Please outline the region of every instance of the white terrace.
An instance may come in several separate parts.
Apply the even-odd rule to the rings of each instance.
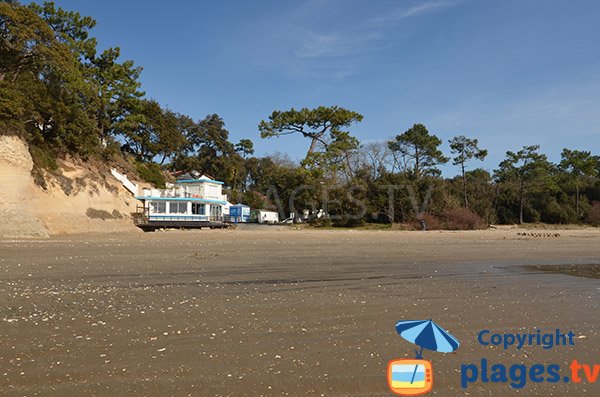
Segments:
[[[167,184],[167,189],[146,188],[142,190],[140,198],[196,198],[208,200],[213,200],[227,202],[227,196],[222,193],[222,188],[223,182],[211,179],[203,175],[199,178],[195,179],[181,179],[176,181],[175,184]]]

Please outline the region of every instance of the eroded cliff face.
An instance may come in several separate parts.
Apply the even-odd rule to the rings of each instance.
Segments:
[[[136,199],[109,173],[101,172],[89,166],[62,161],[60,174],[44,174],[44,189],[34,182],[31,173],[33,162],[25,142],[15,137],[0,136],[0,220],[0,237],[7,238],[34,237],[44,237],[49,235],[96,232],[100,233],[123,232],[140,232],[132,223],[130,215],[136,208]]]
[[[8,136],[0,136],[0,237],[47,237],[49,233],[32,212],[30,199],[33,192],[31,173],[33,162],[26,145],[20,138]]]

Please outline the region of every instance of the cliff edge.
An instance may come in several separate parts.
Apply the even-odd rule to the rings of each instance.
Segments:
[[[31,174],[33,162],[26,143],[17,137],[7,136],[0,136],[0,220],[0,238],[46,237],[50,235],[95,232],[103,233],[120,232],[142,232],[132,224],[130,213],[135,211],[137,203],[132,193],[127,190],[110,173],[86,164],[67,161],[60,161],[60,170],[55,173],[43,173],[43,187],[35,183]]]

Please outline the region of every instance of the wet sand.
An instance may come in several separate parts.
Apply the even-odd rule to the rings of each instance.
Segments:
[[[85,235],[36,240],[0,240],[0,394],[19,396],[151,395],[240,396],[389,396],[385,376],[388,359],[412,357],[414,346],[398,337],[393,325],[401,319],[433,319],[461,340],[461,347],[452,354],[425,352],[424,358],[433,362],[434,388],[429,395],[446,396],[599,396],[600,384],[531,383],[517,391],[504,384],[476,382],[463,390],[460,385],[460,364],[478,363],[481,358],[504,364],[560,364],[565,372],[571,360],[600,365],[600,280],[522,267],[551,265],[600,264],[600,230],[558,230],[559,237],[521,236],[517,230],[470,232],[421,232],[316,230],[286,230],[268,228],[253,230],[212,230],[150,233],[141,235]],[[506,350],[477,344],[477,333],[485,328],[498,332],[527,332],[535,329],[573,331],[577,336],[575,346],[545,350],[537,346]]]

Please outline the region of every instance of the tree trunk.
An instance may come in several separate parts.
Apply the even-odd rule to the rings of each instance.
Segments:
[[[232,187],[235,191],[236,188],[237,182],[237,176],[238,172],[237,168],[234,168],[233,170],[232,183]]]
[[[309,159],[308,158],[314,151],[316,147],[318,141],[316,137],[313,137],[308,151],[307,152],[305,159]]]
[[[419,151],[417,147],[415,147],[415,169],[414,167],[415,180],[419,180],[420,169],[418,168],[420,167],[419,160]]]
[[[349,179],[351,179],[355,176],[354,175],[350,160],[350,156],[348,155],[347,154],[345,159],[346,161],[347,171],[347,175]]]
[[[466,178],[465,173],[465,169],[464,162],[461,163],[462,176],[463,188],[463,192],[465,208],[467,209],[469,208],[467,192]]]
[[[523,218],[524,198],[524,182],[525,181],[521,180],[520,187],[520,208],[519,219],[519,223],[522,224],[524,223]]]
[[[580,191],[578,183],[576,183],[576,213],[578,218],[580,214],[580,209],[579,211],[580,205]]]

